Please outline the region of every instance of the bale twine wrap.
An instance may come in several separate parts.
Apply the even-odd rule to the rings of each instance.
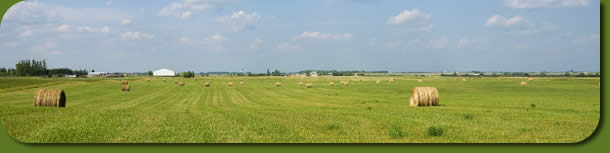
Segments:
[[[439,96],[437,88],[431,87],[416,87],[412,89],[410,99],[410,106],[415,106],[413,107],[420,106],[438,106],[439,104]]]
[[[123,80],[122,79],[121,84],[128,84],[128,81],[127,80]]]
[[[281,85],[281,83],[280,82],[276,82],[275,85],[276,87],[280,87]]]
[[[130,89],[129,85],[125,84],[123,85],[121,85],[121,87],[122,91],[130,91]]]
[[[210,87],[210,82],[207,82],[205,83],[204,84],[205,87]]]
[[[522,85],[528,85],[528,82],[524,81],[523,81],[519,84]]]
[[[184,86],[186,84],[183,82],[178,82],[179,87],[180,86]]]
[[[37,90],[34,96],[34,106],[42,106],[61,107],[65,107],[66,102],[66,98],[65,94],[63,90],[62,90],[41,89]]]
[[[312,88],[312,83],[308,83],[304,86],[306,86],[306,88]]]
[[[330,86],[334,86],[335,85],[334,82],[330,82],[329,84]]]
[[[240,86],[241,84],[242,86],[246,84],[244,82],[240,82]]]
[[[302,86],[303,84],[303,82],[298,82],[298,86]]]
[[[229,83],[226,85],[231,86],[234,84],[232,82],[227,82]]]

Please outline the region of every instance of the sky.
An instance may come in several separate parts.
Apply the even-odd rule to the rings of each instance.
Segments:
[[[40,0],[21,2],[11,7],[4,16],[0,28],[0,67],[12,67],[20,59],[46,59],[49,68],[94,69],[99,72],[142,72],[164,68],[176,71],[215,72],[250,72],[259,73],[277,69],[283,72],[294,72],[307,69],[342,70],[387,70],[393,72],[442,72],[493,71],[516,72],[559,72],[571,70],[593,72],[600,72],[600,5],[598,1],[582,0],[448,0],[443,1],[399,0],[234,0],[131,0],[127,1],[111,0],[78,1],[74,0]]]

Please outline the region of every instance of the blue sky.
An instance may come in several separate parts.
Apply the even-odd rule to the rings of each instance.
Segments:
[[[321,0],[299,1],[261,0],[133,0],[127,1],[109,0],[87,1],[65,0],[40,0],[21,2],[10,8],[3,18],[0,33],[1,50],[0,67],[13,67],[19,59],[46,59],[50,67],[63,67],[110,72],[141,72],[163,68],[179,71],[192,70],[198,72],[221,71],[233,71],[266,72],[267,68],[290,72],[307,69],[362,70],[388,70],[393,72],[488,71],[566,71],[572,69],[580,71],[600,72],[600,5],[598,1],[582,0],[470,0],[459,1],[371,0]]]

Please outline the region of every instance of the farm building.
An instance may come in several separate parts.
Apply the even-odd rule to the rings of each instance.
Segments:
[[[162,68],[164,69],[158,69],[160,70],[153,71],[153,76],[164,77],[171,77],[175,76],[176,73],[173,71],[168,69]]]
[[[89,77],[102,76],[108,74],[104,72],[89,72],[87,76]]]
[[[310,73],[311,78],[312,77],[318,77],[318,76],[317,72],[313,71]]]

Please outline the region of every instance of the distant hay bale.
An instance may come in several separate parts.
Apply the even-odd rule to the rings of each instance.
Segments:
[[[61,107],[65,107],[66,102],[66,98],[65,94],[63,90],[62,90],[41,89],[37,90],[34,96],[34,106],[42,106]]]
[[[183,82],[178,82],[179,87],[180,86],[184,86],[186,84]]]
[[[329,84],[330,86],[334,86],[336,84],[334,82],[330,82]]]
[[[240,82],[240,86],[241,84],[242,86],[246,84],[244,82]]]
[[[122,92],[123,91],[130,91],[130,89],[129,85],[123,84],[125,85],[121,85]]]
[[[167,80],[163,80],[163,82],[167,82]]]
[[[151,82],[151,79],[146,79],[146,82]]]
[[[123,80],[122,79],[121,84],[128,84],[128,81],[127,80]]]
[[[198,78],[194,78],[194,80],[198,80]]]
[[[522,85],[528,85],[528,82],[524,81],[523,81],[519,84]]]
[[[534,78],[528,78],[527,81],[535,80],[534,79]]]
[[[302,82],[298,82],[298,86],[302,86],[304,84]]]
[[[349,82],[343,82],[342,84],[345,86],[349,84]]]
[[[280,82],[276,82],[275,85],[276,87],[280,87],[281,85],[281,83]]]
[[[395,81],[394,78],[390,78],[389,83],[393,83]]]
[[[464,81],[467,81],[467,79],[465,78],[461,79]]]
[[[423,81],[422,79],[420,79],[416,81],[420,82],[424,82]]]
[[[205,83],[204,84],[205,87],[210,87],[210,82],[207,82]]]
[[[438,106],[439,104],[439,96],[437,88],[431,87],[416,87],[412,89],[410,99],[410,106],[415,106],[413,107],[420,106]]]
[[[176,81],[174,81],[174,84],[178,84],[178,82]]]
[[[227,82],[229,83],[226,85],[231,86],[234,84],[232,82]]]
[[[312,83],[308,83],[304,86],[306,86],[306,88],[312,88]]]
[[[376,80],[376,82],[378,85],[381,81],[380,80]]]

